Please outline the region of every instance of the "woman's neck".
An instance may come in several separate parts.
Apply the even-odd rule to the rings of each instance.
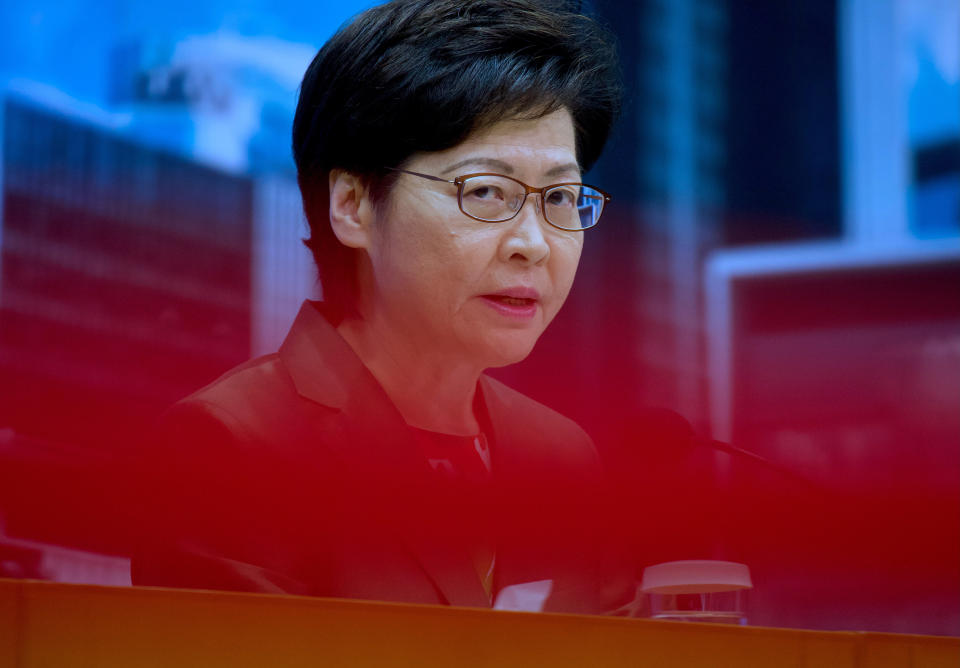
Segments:
[[[346,318],[337,327],[338,331],[381,385],[409,425],[421,429],[457,435],[472,435],[480,431],[472,406],[477,383],[482,370],[458,360],[447,359],[436,350],[391,336],[389,329],[359,318]]]

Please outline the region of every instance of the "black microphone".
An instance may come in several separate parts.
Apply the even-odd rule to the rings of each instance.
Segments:
[[[726,453],[732,457],[751,462],[807,486],[820,489],[821,485],[792,470],[755,453],[716,439],[706,438],[699,435],[688,420],[675,411],[659,407],[645,410],[637,420],[638,434],[643,434],[646,440],[658,441],[683,449],[705,448]]]

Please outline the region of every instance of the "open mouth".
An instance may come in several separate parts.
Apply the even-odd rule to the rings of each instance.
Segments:
[[[523,298],[500,295],[485,295],[486,298],[505,305],[514,306],[531,306],[536,303],[536,300],[528,298]]]
[[[538,300],[534,298],[511,296],[499,294],[482,295],[486,303],[503,316],[525,320],[532,318],[538,312]]]

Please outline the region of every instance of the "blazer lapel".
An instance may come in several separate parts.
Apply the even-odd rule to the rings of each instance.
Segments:
[[[497,588],[549,579],[554,583],[544,608],[576,610],[578,605],[563,606],[572,589],[576,600],[583,598],[591,585],[587,582],[590,572],[588,554],[591,542],[570,541],[577,534],[574,526],[568,524],[563,508],[582,503],[575,495],[580,490],[567,485],[569,472],[556,468],[560,457],[558,433],[552,433],[536,420],[535,407],[528,398],[519,396],[525,403],[517,405],[517,393],[493,379],[482,375],[480,384],[494,438],[492,453],[498,507],[496,513],[500,543],[497,548]]]
[[[468,552],[444,541],[421,528],[430,526],[429,518],[422,515],[431,512],[432,500],[419,497],[433,474],[403,418],[377,381],[314,303],[305,302],[280,350],[280,356],[290,373],[298,393],[309,400],[340,411],[342,415],[343,438],[329,445],[343,462],[352,478],[369,485],[378,501],[376,510],[383,513],[384,526],[392,528],[414,556],[448,604],[488,608],[490,604]]]

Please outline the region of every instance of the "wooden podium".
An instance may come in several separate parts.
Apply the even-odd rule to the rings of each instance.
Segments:
[[[322,666],[327,667],[400,666],[423,667],[646,666],[667,668],[736,666],[750,668],[783,667],[956,668],[960,665],[960,638],[843,632],[819,632],[565,615],[520,613],[354,601],[151,588],[120,588],[0,579],[0,668],[84,668],[253,667]]]

